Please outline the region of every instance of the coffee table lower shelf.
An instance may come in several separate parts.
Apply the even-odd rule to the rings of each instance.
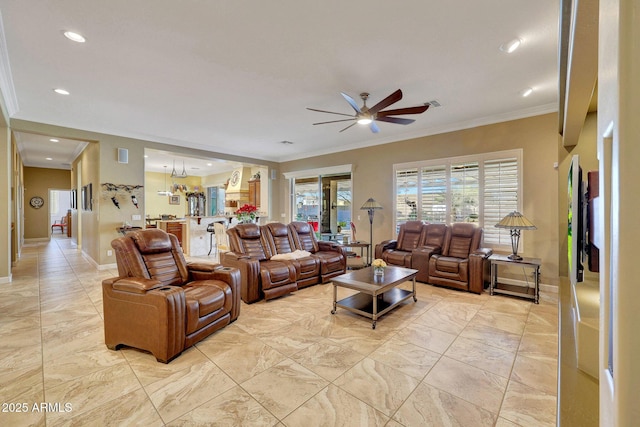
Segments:
[[[377,319],[403,302],[413,297],[414,301],[418,301],[415,292],[404,290],[405,289],[394,288],[380,295],[374,296],[360,292],[351,296],[345,298],[336,302],[334,308],[331,313],[336,314],[336,306],[372,319],[372,328],[375,329]]]

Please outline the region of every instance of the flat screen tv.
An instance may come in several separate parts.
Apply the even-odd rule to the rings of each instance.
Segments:
[[[578,155],[574,155],[569,167],[568,178],[568,225],[567,230],[569,275],[572,285],[584,281],[584,269],[582,261],[582,257],[584,245],[584,224],[585,220],[584,199],[584,186],[582,180],[582,171],[580,167]]]

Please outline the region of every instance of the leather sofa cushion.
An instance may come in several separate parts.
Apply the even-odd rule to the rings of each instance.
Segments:
[[[180,270],[177,267],[173,254],[170,250],[169,252],[143,254],[142,257],[150,278],[161,281],[163,285],[182,285],[185,281],[186,277],[182,277]]]
[[[171,241],[167,234],[160,230],[145,230],[145,233],[137,232],[131,233],[132,240],[134,241],[140,253],[145,254],[149,254],[163,252],[170,252],[172,249]]]
[[[331,251],[321,251],[316,253],[312,255],[321,261],[321,269],[320,273],[324,275],[339,271],[344,269],[344,263],[342,255],[340,253]]]
[[[295,282],[295,270],[294,271],[294,276],[291,278],[291,271],[285,262],[268,260],[260,262],[260,273],[262,277],[262,288],[267,289],[289,283]]]
[[[448,257],[440,256],[442,257],[437,257],[436,263],[436,267],[437,271],[449,273],[458,273],[459,268],[461,260],[460,258]]]
[[[192,282],[184,286],[186,306],[187,328],[186,332],[191,333],[196,331],[217,318],[222,316],[230,312],[233,304],[231,289],[227,283],[219,280],[206,280]]]
[[[388,264],[400,266],[410,267],[410,263],[412,254],[412,252],[408,251],[395,250],[391,250],[384,253],[383,258]]]
[[[241,227],[237,227],[238,236],[242,239],[260,239],[260,230],[258,225],[254,224],[245,224]]]

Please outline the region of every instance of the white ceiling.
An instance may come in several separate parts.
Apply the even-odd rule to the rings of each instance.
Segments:
[[[48,2],[0,0],[3,30],[0,41],[0,85],[11,118],[142,139],[271,161],[284,161],[557,111],[557,61],[559,0],[493,0],[475,1],[407,0],[401,2],[366,0],[308,2],[297,0],[271,2],[136,0],[71,0]],[[406,126],[379,122],[380,132],[374,135],[367,127],[355,126],[340,134],[345,122],[313,126],[314,122],[341,119],[334,115],[308,111],[308,107],[350,114],[354,112],[340,95],[341,91],[359,100],[359,92],[370,92],[369,107],[400,87],[405,97],[391,108],[417,106],[436,99],[442,106],[412,117],[416,122]],[[500,51],[500,45],[516,37],[523,39],[522,47],[511,55]],[[52,145],[45,136],[34,139],[38,156],[64,144]],[[73,43],[61,35],[64,30],[78,31],[88,39],[84,44]],[[31,136],[21,134],[22,146],[31,157]],[[528,86],[535,90],[527,99],[519,95]],[[64,96],[52,92],[60,86],[72,94]]]

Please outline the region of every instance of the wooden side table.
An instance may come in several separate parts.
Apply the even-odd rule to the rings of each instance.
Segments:
[[[509,259],[507,255],[494,254],[489,257],[491,264],[491,272],[490,295],[494,295],[494,293],[503,294],[531,299],[537,304],[539,303],[539,282],[541,259],[535,258],[523,258],[520,260],[515,260]],[[533,269],[534,273],[534,287],[516,285],[501,283],[498,280],[498,265],[516,266]]]

